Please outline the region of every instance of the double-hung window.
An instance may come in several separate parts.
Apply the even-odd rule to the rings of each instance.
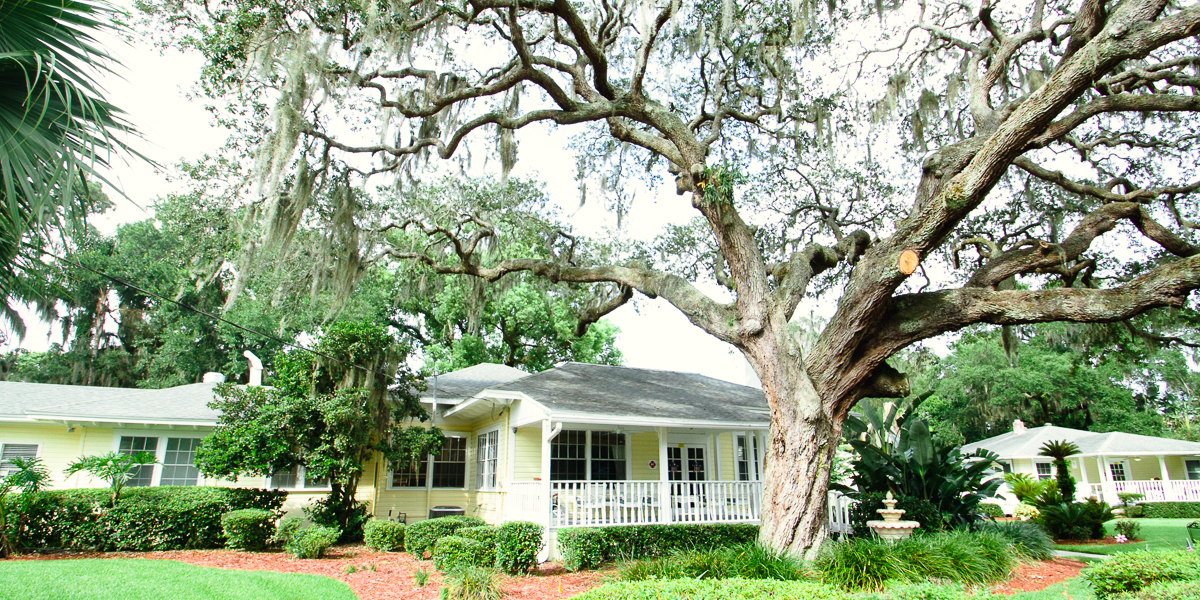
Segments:
[[[591,479],[595,481],[616,480],[626,480],[626,437],[623,433],[603,432],[591,432]]]
[[[494,430],[478,434],[477,439],[476,462],[476,489],[494,489],[497,484],[497,476],[499,441],[499,430]]]
[[[737,477],[739,481],[760,481],[760,466],[757,436],[738,433],[735,437],[735,456],[737,463]]]
[[[270,476],[269,487],[276,490],[287,489],[306,490],[304,489],[321,490],[330,489],[329,477],[313,478],[308,477],[304,468],[298,465],[287,471],[277,471]]]
[[[1036,462],[1035,465],[1037,476],[1039,480],[1048,480],[1054,477],[1052,466],[1051,462]]]
[[[1200,480],[1200,460],[1189,459],[1184,461],[1185,463],[1186,475],[1188,480]],[[1,470],[4,467],[0,467]]]
[[[626,434],[614,432],[577,430],[563,430],[550,442],[551,464],[551,481],[589,480],[598,481],[627,480],[628,443]]]
[[[129,436],[121,436],[118,453],[125,455],[129,455],[139,452],[146,452],[157,455],[159,437]],[[130,469],[133,473],[132,477],[126,481],[125,485],[129,487],[152,486],[155,464],[144,464]]]
[[[147,452],[154,455],[159,464],[148,464],[131,467],[132,476],[125,486],[197,486],[201,477],[195,463],[195,455],[201,441],[200,438],[141,435],[139,436],[120,436],[117,446],[117,452],[124,455],[130,455],[137,452]]]
[[[0,477],[4,476],[10,471],[16,468],[12,461],[17,458],[28,459],[36,458],[38,451],[38,444],[0,443]]]
[[[408,464],[392,464],[391,488],[451,488],[460,489],[466,487],[467,441],[465,436],[442,437],[441,450],[436,454],[432,454]]]
[[[168,438],[165,455],[162,461],[162,473],[160,479],[160,485],[167,486],[196,486],[199,478],[199,473],[195,463],[195,454],[201,440],[194,438]]]
[[[587,432],[582,430],[563,430],[550,442],[551,468],[550,477],[552,481],[571,480],[587,480]]]

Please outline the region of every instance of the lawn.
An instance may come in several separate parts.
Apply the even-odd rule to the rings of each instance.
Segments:
[[[168,560],[128,559],[89,559],[81,560],[0,561],[0,600],[144,600],[150,598],[161,598],[174,600],[257,600],[265,598],[288,600],[355,600],[355,596],[345,583],[322,576],[262,571],[240,571],[201,567]]]
[[[1148,549],[1155,550],[1186,549],[1187,538],[1186,525],[1195,519],[1134,519],[1140,526],[1140,537],[1143,541],[1133,543],[1109,545],[1056,545],[1056,549],[1101,554],[1110,554]],[[1114,535],[1113,520],[1106,524],[1106,535]]]

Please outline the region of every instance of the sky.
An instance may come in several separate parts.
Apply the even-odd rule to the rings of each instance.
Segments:
[[[194,160],[221,147],[229,133],[213,124],[201,101],[188,98],[204,61],[198,56],[154,48],[148,41],[134,40],[130,44],[112,35],[99,40],[124,65],[99,81],[108,100],[125,111],[143,139],[133,142],[137,150],[159,164],[160,168],[136,159],[115,161],[106,177],[124,193],[108,192],[117,206],[91,222],[103,233],[112,234],[120,224],[151,218],[154,198],[182,189],[168,180],[172,166],[182,160]],[[651,300],[638,296],[636,300],[611,314],[607,318],[622,330],[616,342],[627,366],[704,374],[736,383],[755,383],[753,374],[739,351],[690,324],[684,315],[663,300]],[[598,233],[604,226],[615,226],[615,217],[605,212],[599,202],[593,201],[580,206],[574,156],[567,150],[568,134],[549,135],[546,130],[530,130],[519,133],[520,157],[512,176],[533,178],[543,181],[551,198],[558,201],[576,229],[585,233]],[[661,190],[640,189],[631,212],[623,222],[627,235],[649,239],[667,223],[685,223],[696,214],[687,197],[675,195],[673,182],[667,182]],[[0,351],[21,347],[37,352],[62,339],[59,331],[26,311],[27,334],[23,341],[11,340]]]

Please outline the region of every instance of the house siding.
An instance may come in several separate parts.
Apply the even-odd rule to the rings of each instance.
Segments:
[[[720,468],[721,480],[726,481],[735,481],[737,478],[735,459],[735,450],[734,437],[733,433],[720,433],[717,437],[720,452],[718,458],[720,462]]]
[[[660,480],[659,466],[654,469],[649,469],[649,461],[659,462],[659,450],[658,437],[655,432],[630,433],[630,448],[632,465],[630,471],[631,480]]]
[[[514,481],[532,481],[541,477],[541,444],[542,430],[539,425],[520,427],[516,434],[511,437],[515,446],[515,462]]]

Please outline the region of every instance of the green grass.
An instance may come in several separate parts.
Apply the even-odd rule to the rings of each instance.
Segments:
[[[1066,585],[1065,589],[1062,583],[1051,586],[1047,589],[1034,592],[1022,592],[1006,597],[1006,600],[1064,600],[1068,598],[1075,600],[1095,600],[1096,596],[1092,584],[1082,577],[1075,577],[1064,582]]]
[[[0,562],[0,600],[143,600],[153,598],[177,600],[257,600],[265,598],[285,600],[355,600],[355,596],[346,584],[330,578],[312,575],[261,571],[239,571],[202,567],[166,560],[132,559],[83,559],[79,560],[17,561]]]
[[[1135,520],[1140,526],[1140,537],[1143,541],[1124,544],[1104,545],[1055,545],[1056,549],[1062,550],[1100,554],[1112,554],[1146,549],[1159,550],[1186,549],[1187,538],[1186,525],[1195,519],[1148,519],[1140,518]],[[1113,521],[1109,521],[1105,527],[1107,535],[1114,535]]]

